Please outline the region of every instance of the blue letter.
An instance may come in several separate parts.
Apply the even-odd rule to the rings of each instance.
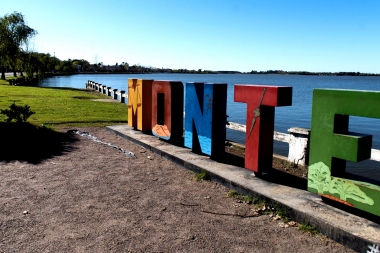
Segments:
[[[226,134],[225,128],[226,122],[226,110],[227,84],[193,83],[186,83],[185,114],[185,134],[184,147],[192,148],[193,152],[200,152],[212,156],[216,156],[224,153],[225,138]]]

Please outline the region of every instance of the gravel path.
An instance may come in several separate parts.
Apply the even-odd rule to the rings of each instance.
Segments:
[[[137,158],[132,158],[115,148],[75,135],[70,142],[64,143],[63,151],[33,163],[18,160],[0,161],[0,252],[353,252],[341,245],[321,236],[304,234],[299,231],[297,227],[284,227],[284,223],[267,215],[257,215],[255,207],[227,197],[228,189],[214,182],[194,180],[194,174],[136,145],[108,132],[103,128],[87,128],[78,130],[89,132],[103,142],[111,143],[127,151],[133,152]]]

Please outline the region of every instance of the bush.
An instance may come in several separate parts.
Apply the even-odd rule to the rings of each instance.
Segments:
[[[200,171],[202,172],[196,173],[195,174],[195,179],[198,180],[208,180],[210,179],[209,176],[205,170]]]
[[[1,109],[0,112],[2,114],[8,117],[4,120],[8,123],[10,123],[14,120],[17,123],[21,123],[26,122],[29,117],[34,114],[36,113],[30,110],[30,106],[27,105],[21,106],[16,105],[14,101],[9,107],[9,109]]]

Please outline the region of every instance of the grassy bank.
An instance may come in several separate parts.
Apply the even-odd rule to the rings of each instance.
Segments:
[[[91,99],[103,99],[108,97],[93,91],[56,88],[27,87],[17,86],[9,86],[7,81],[0,80],[0,109],[6,109],[14,102],[18,105],[29,105],[31,110],[35,112],[27,121],[37,126],[42,124],[54,127],[65,125],[70,126],[103,126],[127,122],[127,105],[120,103],[113,103],[93,101]],[[6,117],[0,113],[0,122],[4,121]]]

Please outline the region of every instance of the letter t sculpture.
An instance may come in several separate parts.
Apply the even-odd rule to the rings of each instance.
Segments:
[[[273,146],[274,119],[275,113],[275,107],[280,106],[290,106],[292,103],[292,87],[267,86],[259,85],[252,85],[236,84],[234,87],[234,101],[247,103],[246,130],[246,141],[245,164],[245,168],[253,171],[259,175],[266,170],[272,168]]]

